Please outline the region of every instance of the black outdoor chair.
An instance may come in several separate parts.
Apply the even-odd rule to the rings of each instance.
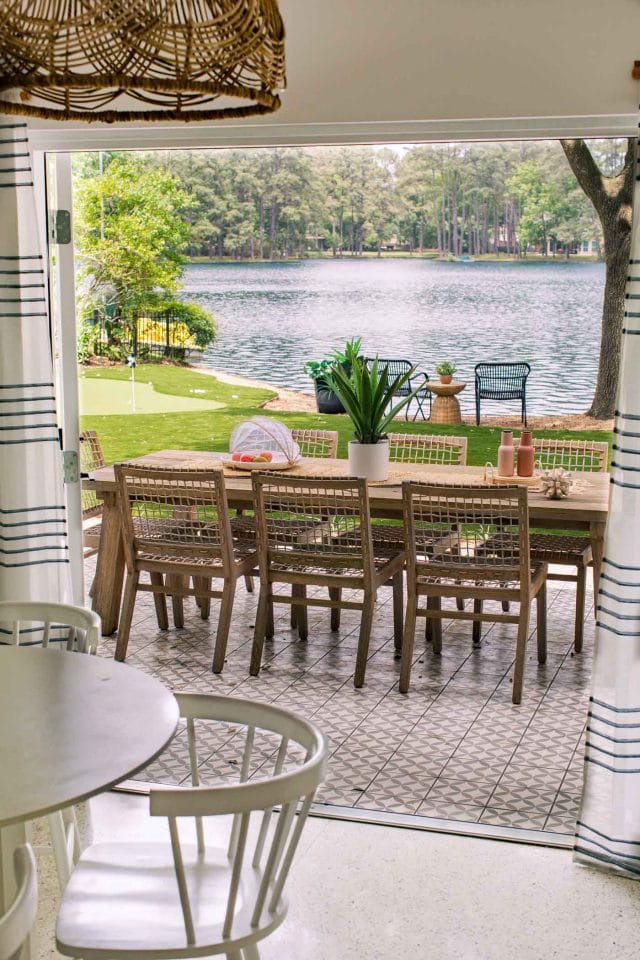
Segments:
[[[526,362],[507,363],[499,362],[485,362],[475,365],[475,384],[476,424],[480,425],[480,403],[482,399],[489,400],[521,400],[522,423],[527,427],[526,404],[526,382],[531,370],[530,364]]]
[[[410,403],[405,408],[405,420],[416,420],[419,414],[425,421],[431,418],[432,393],[425,387],[430,377],[424,372],[414,372],[400,388],[396,396],[401,397],[406,397],[418,388],[415,398],[416,408],[414,415],[410,418]],[[377,358],[379,366],[387,366],[390,381],[401,375],[410,371],[414,365],[407,359],[396,359],[365,357],[364,361],[369,369]],[[424,412],[426,404],[429,412]]]

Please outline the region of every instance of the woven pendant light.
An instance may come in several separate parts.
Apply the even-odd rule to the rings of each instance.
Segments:
[[[37,0],[0,1],[0,112],[50,119],[112,122],[177,120],[186,121],[224,119],[271,113],[280,107],[278,89],[285,85],[284,30],[276,0]]]

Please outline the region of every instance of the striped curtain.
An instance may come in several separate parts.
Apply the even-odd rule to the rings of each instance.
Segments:
[[[599,592],[597,600],[596,645],[587,733],[583,798],[576,830],[575,859],[582,863],[601,866],[629,877],[640,878],[640,308],[640,190],[636,189],[634,195],[632,247],[627,284],[620,384],[614,431],[610,508]]]
[[[37,224],[33,178],[26,123],[0,123],[0,600],[24,600],[61,601],[69,599],[70,574],[60,447],[57,425],[45,265]]]

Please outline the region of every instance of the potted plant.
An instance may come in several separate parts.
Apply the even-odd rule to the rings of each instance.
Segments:
[[[393,419],[411,400],[420,388],[401,399],[394,405],[393,401],[399,390],[414,372],[413,368],[390,381],[387,364],[379,364],[377,357],[370,366],[351,351],[348,343],[345,352],[347,364],[335,364],[326,376],[328,383],[336,394],[352,421],[355,435],[348,445],[349,470],[352,475],[370,480],[386,480],[389,470],[389,444],[386,431]]]
[[[337,414],[344,413],[345,409],[338,397],[329,384],[327,377],[334,365],[341,365],[345,370],[350,371],[350,365],[346,355],[347,350],[352,355],[358,356],[360,350],[361,338],[355,338],[346,344],[345,351],[334,351],[329,358],[318,361],[307,361],[304,365],[304,370],[313,380],[318,412],[326,414]]]
[[[451,383],[453,374],[455,373],[457,369],[456,365],[448,361],[444,361],[436,366],[436,372],[439,376],[441,384],[447,384]]]

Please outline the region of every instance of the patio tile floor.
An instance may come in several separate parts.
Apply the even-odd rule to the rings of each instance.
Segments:
[[[511,705],[511,674],[515,645],[515,628],[508,625],[484,625],[482,649],[471,649],[471,624],[445,620],[442,656],[435,656],[423,638],[423,621],[418,622],[411,690],[405,697],[397,692],[399,664],[394,655],[390,589],[382,588],[376,612],[364,688],[355,691],[352,678],[358,627],[358,614],[343,610],[340,631],[330,632],[327,611],[310,611],[308,642],[300,642],[288,622],[288,608],[276,605],[276,637],[265,645],[265,660],[259,678],[249,677],[248,668],[257,597],[238,588],[225,668],[221,676],[210,673],[218,609],[213,602],[210,622],[202,621],[192,599],[185,601],[185,629],[158,631],[151,596],[138,598],[127,662],[153,675],[172,688],[221,693],[275,703],[311,717],[330,739],[331,758],[328,776],[317,798],[319,804],[560,833],[573,835],[582,782],[582,747],[588,699],[594,626],[591,610],[586,615],[584,652],[574,656],[572,648],[575,590],[573,585],[550,580],[548,621],[549,655],[546,665],[537,665],[534,632],[528,648],[522,705]],[[162,756],[139,774],[139,780],[176,783],[188,777],[186,740],[182,733]],[[207,743],[208,755],[202,757],[203,776],[223,776],[236,752],[228,737]],[[116,637],[103,639],[99,653],[112,656]]]

